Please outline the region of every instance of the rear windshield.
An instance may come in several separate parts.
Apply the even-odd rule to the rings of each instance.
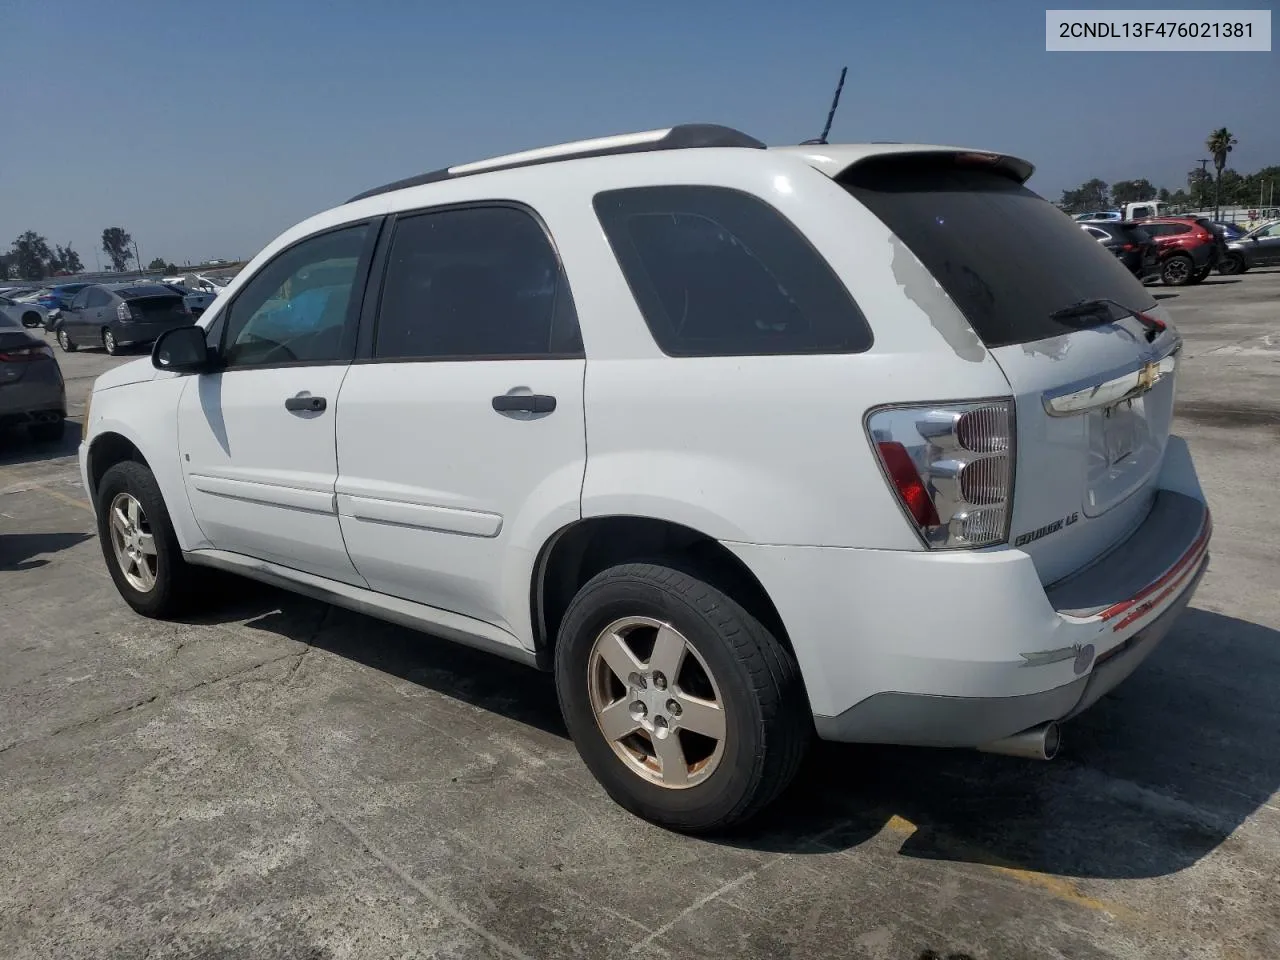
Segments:
[[[1084,300],[1109,299],[1130,310],[1150,308],[1153,299],[1114,256],[1062,212],[1022,185],[998,173],[943,165],[932,159],[916,162],[899,159],[856,166],[840,179],[847,190],[881,219],[932,273],[989,348],[1029,343],[1110,321],[1105,314],[1055,319],[1053,313]]]

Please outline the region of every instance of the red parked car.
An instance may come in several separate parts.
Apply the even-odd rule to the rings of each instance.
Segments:
[[[1227,249],[1225,240],[1209,219],[1194,217],[1162,217],[1143,220],[1140,226],[1155,239],[1159,255],[1161,279],[1165,284],[1176,286],[1201,283],[1226,256]]]

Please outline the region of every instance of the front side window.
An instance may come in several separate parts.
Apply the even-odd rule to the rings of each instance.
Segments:
[[[375,337],[375,355],[381,359],[487,359],[581,356],[582,347],[571,296],[557,256],[540,224],[524,210],[506,206],[486,206],[425,213],[398,219],[390,248]]]
[[[871,330],[841,281],[801,233],[775,209],[760,199],[727,187],[665,186],[621,189],[597,194],[593,204],[626,280],[658,347],[669,356],[734,356],[860,352],[872,343]]]
[[[227,312],[223,337],[223,356],[227,367],[305,362],[322,363],[341,360],[348,354],[354,328],[353,291],[360,290],[356,275],[370,227],[366,223],[305,239],[272,260],[242,288]]]

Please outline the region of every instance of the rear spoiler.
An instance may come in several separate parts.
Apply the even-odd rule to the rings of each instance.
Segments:
[[[1001,174],[1018,183],[1026,183],[1036,168],[1028,161],[1011,155],[960,147],[878,143],[872,144],[811,146],[774,148],[799,153],[812,166],[836,180],[856,168],[872,165],[892,167],[896,162],[905,165],[934,162],[940,165],[987,169]]]

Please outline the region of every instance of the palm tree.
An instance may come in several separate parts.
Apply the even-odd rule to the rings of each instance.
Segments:
[[[1226,164],[1227,156],[1238,142],[1236,138],[1227,128],[1223,127],[1212,132],[1206,140],[1206,146],[1211,153],[1216,170],[1217,176],[1215,191],[1215,220],[1220,217],[1220,195],[1222,174]]]

